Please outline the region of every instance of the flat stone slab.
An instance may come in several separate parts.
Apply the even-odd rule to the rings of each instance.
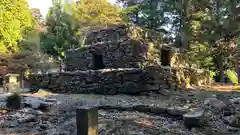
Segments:
[[[186,108],[182,107],[169,107],[168,109],[167,107],[167,112],[169,115],[176,116],[182,116],[188,112],[190,111]]]

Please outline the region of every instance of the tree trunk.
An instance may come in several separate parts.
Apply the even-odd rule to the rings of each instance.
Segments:
[[[240,62],[238,60],[237,66],[238,64],[237,69],[238,81],[239,84],[240,82]]]
[[[139,22],[138,13],[140,12],[136,11],[135,13],[135,17],[136,21],[135,19],[135,24],[138,24]]]
[[[218,61],[219,69],[219,74],[220,82],[225,82],[224,75],[224,67],[223,63],[224,65],[223,60],[223,55],[221,54],[220,53]]]
[[[180,28],[181,42],[182,48],[187,49],[189,48],[188,43],[188,30],[187,17],[188,5],[189,7],[188,2],[188,0],[182,0],[181,4],[182,6],[182,8],[180,12],[181,12],[181,23],[180,21],[181,25]]]
[[[59,68],[60,72],[62,72],[62,60],[60,60],[60,68],[59,66],[60,70]]]

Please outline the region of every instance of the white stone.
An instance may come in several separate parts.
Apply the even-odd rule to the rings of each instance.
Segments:
[[[183,117],[188,118],[197,118],[202,117],[205,111],[202,109],[198,109],[200,110],[197,110],[184,114]]]
[[[31,114],[28,115],[20,119],[18,119],[18,122],[21,123],[28,122],[32,122],[36,120],[36,116]]]
[[[51,105],[54,103],[50,102],[45,102],[43,98],[42,100],[41,98],[26,96],[28,97],[24,97],[24,101],[22,101],[26,104],[31,105],[31,106],[33,109],[37,109],[42,105]]]

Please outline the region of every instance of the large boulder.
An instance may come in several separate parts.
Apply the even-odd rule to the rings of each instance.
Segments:
[[[204,114],[205,110],[203,109],[199,109],[195,110],[191,112],[187,113],[183,115],[184,125],[189,128],[195,127],[199,127],[203,125],[204,118]]]

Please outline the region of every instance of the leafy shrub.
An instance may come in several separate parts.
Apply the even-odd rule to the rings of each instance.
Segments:
[[[210,76],[212,80],[216,75],[216,72],[210,71]]]
[[[19,109],[21,105],[21,98],[19,94],[17,93],[15,93],[7,97],[6,102],[6,106],[11,109]]]
[[[230,71],[227,71],[227,75],[229,79],[230,79],[233,84],[238,84],[238,77],[236,72],[232,71],[228,70]]]

